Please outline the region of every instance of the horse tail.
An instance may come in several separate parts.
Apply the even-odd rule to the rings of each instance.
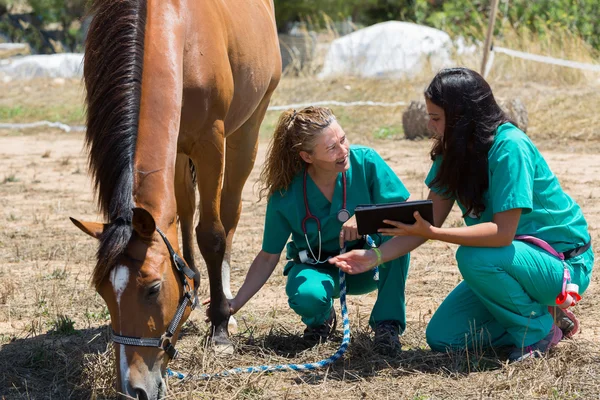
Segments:
[[[84,57],[84,79],[86,90],[86,116],[87,122],[86,143],[89,153],[89,166],[98,200],[99,208],[109,223],[102,236],[97,256],[98,260],[92,281],[97,285],[110,269],[131,238],[132,230],[134,173],[133,166],[138,129],[140,107],[146,19],[146,0],[93,0],[90,12],[94,16],[87,35]]]

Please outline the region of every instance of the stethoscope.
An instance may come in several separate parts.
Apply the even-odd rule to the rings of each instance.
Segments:
[[[321,227],[319,218],[312,214],[309,208],[307,196],[307,169],[305,167],[303,181],[303,192],[305,208],[305,216],[302,221],[302,228],[308,248],[314,260],[318,263],[325,263],[327,260],[320,261],[321,251]],[[316,257],[310,245],[307,234],[306,223],[310,220],[314,220],[316,223],[318,231],[319,247],[318,257]],[[350,213],[346,207],[347,192],[346,189],[346,177],[345,172],[342,172],[343,194],[343,201],[342,208],[337,213],[337,219],[340,223],[344,223],[350,219]]]

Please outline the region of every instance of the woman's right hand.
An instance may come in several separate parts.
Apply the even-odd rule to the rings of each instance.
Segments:
[[[202,303],[205,307],[205,313],[206,317],[205,321],[206,323],[210,322],[210,318],[209,314],[211,298],[206,298]],[[225,299],[228,301],[229,307],[230,316],[235,314],[240,309],[236,307],[236,305],[235,298],[231,299]]]
[[[330,258],[328,263],[334,264],[344,272],[352,275],[359,274],[373,269],[377,264],[377,256],[373,250],[353,250],[352,251]]]

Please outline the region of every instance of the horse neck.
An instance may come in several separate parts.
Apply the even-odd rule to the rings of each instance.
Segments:
[[[159,227],[166,228],[176,217],[176,202],[174,190],[174,179],[182,101],[183,27],[179,18],[173,18],[176,13],[172,8],[162,7],[160,2],[150,2],[148,6],[148,20],[145,31],[145,44],[138,132],[134,162],[134,200],[136,205],[144,208],[151,213]],[[158,43],[162,45],[147,45]]]
[[[175,169],[180,112],[180,102],[173,99],[160,102],[154,101],[150,98],[159,94],[147,89],[144,96],[144,86],[143,84],[139,126],[134,161],[134,180],[133,197],[136,206],[146,209],[155,219],[157,226],[165,230],[170,226],[176,215],[176,201],[174,189]],[[147,77],[144,72],[144,78],[151,82],[155,79],[152,75]]]
[[[154,218],[158,226],[166,229],[176,214],[176,201],[174,191],[174,169],[176,153],[173,144],[168,140],[168,135],[153,134],[149,132],[145,135],[138,135],[134,165],[134,189],[133,194],[135,205],[146,209]]]

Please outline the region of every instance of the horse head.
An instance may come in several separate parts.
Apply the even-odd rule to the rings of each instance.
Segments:
[[[116,257],[113,265],[97,265],[94,275],[94,283],[97,291],[106,303],[111,317],[112,337],[115,347],[118,392],[135,398],[146,399],[156,399],[166,395],[165,373],[168,362],[177,355],[175,347],[181,326],[197,303],[197,292],[199,285],[199,275],[190,269],[177,252],[177,231],[175,222],[165,233],[158,229],[152,215],[143,208],[134,208],[131,224],[131,236],[122,253]],[[110,224],[70,220],[85,233],[102,241],[109,232]]]

